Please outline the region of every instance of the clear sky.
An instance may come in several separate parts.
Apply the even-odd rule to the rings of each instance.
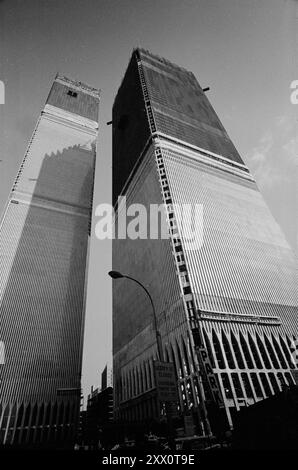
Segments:
[[[297,3],[293,0],[63,0],[0,0],[0,78],[5,84],[5,104],[0,104],[0,200],[1,212],[39,114],[43,106],[56,72],[87,83],[102,90],[100,114],[100,140],[97,160],[94,208],[101,202],[111,202],[111,126],[105,126],[110,119],[113,101],[129,60],[133,47],[141,46],[194,72],[201,86],[210,86],[209,98],[246,164],[251,170],[272,212],[293,247],[297,246],[297,106],[290,103],[290,83],[298,78],[296,54]],[[98,386],[100,382],[99,374],[111,356],[111,282],[106,273],[111,267],[111,243],[95,240],[93,229],[90,262],[84,352],[83,379],[84,392],[88,392],[92,384]]]

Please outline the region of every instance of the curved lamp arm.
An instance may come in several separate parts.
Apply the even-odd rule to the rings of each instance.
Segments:
[[[155,307],[151,295],[147,289],[141,282],[134,278],[130,276],[122,274],[116,271],[110,271],[109,274],[113,279],[124,278],[126,278],[133,281],[139,285],[145,292],[150,301],[152,308],[154,320],[154,326],[156,337],[157,346],[159,359],[160,361],[164,361],[162,342],[160,333],[158,329],[157,321],[157,317]]]

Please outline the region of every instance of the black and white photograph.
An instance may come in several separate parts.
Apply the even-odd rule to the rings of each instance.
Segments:
[[[298,4],[297,0],[0,0],[0,461],[26,465],[51,463],[51,467],[96,469],[115,465],[125,468],[166,465],[205,469],[213,465],[257,463],[260,453],[267,454],[270,465],[280,456],[284,465],[298,448]]]

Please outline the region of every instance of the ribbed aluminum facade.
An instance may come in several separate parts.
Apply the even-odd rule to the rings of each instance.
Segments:
[[[204,339],[214,371],[220,385],[230,423],[235,409],[249,405],[294,383],[291,370],[296,369],[294,351],[298,329],[297,312],[297,276],[294,256],[281,231],[264,202],[252,178],[246,173],[218,163],[211,166],[206,157],[199,152],[189,151],[182,152],[179,146],[163,142],[161,151],[173,206],[185,204],[201,204],[203,209],[203,243],[198,249],[188,249],[187,242],[181,235],[181,241],[186,268],[183,278],[187,280],[187,294],[191,295],[200,321]]]
[[[154,300],[166,359],[174,362],[179,394],[179,411],[197,418],[198,432],[206,433],[202,417],[202,401],[209,397],[200,355],[202,348],[207,352],[213,375],[218,385],[230,427],[236,411],[281,390],[295,382],[291,373],[296,367],[298,325],[297,262],[280,228],[269,211],[253,179],[193,75],[189,72],[143,50],[137,49],[134,53],[116,99],[113,112],[114,188],[119,189],[118,169],[121,164],[126,173],[120,176],[125,182],[118,193],[127,195],[126,204],[138,203],[146,205],[149,213],[150,203],[164,204],[163,218],[170,232],[169,240],[115,240],[113,247],[113,268],[138,279],[149,289]],[[160,409],[156,397],[152,363],[157,356],[151,307],[138,287],[127,279],[113,281],[113,327],[114,380],[116,416],[129,420],[144,420],[159,416]],[[130,115],[125,98],[127,89],[138,90],[140,83],[151,139],[147,138],[147,130],[136,135],[139,149],[142,135],[143,152],[126,154],[130,165],[126,167],[118,160],[125,157],[122,151],[133,147],[134,114]],[[182,204],[201,205],[203,217],[202,244],[195,249],[189,249],[186,236],[181,229],[177,207]],[[117,123],[126,115],[126,126],[117,128]],[[137,64],[139,74],[131,74],[133,61]],[[201,392],[200,383],[203,378],[205,394]],[[121,203],[117,210],[118,220],[122,211]]]
[[[130,281],[120,280],[113,285],[113,327],[114,381],[116,417],[130,421],[157,418],[160,410],[156,399],[153,366],[153,362],[157,357],[156,343],[151,306],[149,301],[144,296],[144,292]],[[132,240],[128,238],[121,240],[116,238],[113,242],[113,267],[124,273],[128,273],[144,284],[152,293],[158,317],[158,326],[162,334],[165,351],[165,357],[175,361],[177,378],[180,382],[179,392],[182,410],[186,410],[190,383],[184,383],[184,368],[191,362],[191,370],[194,374],[197,367],[191,346],[190,332],[174,258],[170,239],[159,240],[141,239]],[[143,204],[149,209],[150,204],[163,204],[154,152],[154,147],[150,147],[137,171],[132,183],[126,193],[126,207],[134,203]],[[198,390],[197,375],[191,385],[194,398],[192,398],[194,406],[198,404]],[[167,223],[165,210],[161,210],[160,214],[163,225]],[[123,208],[119,207],[118,218]],[[188,359],[184,360],[186,354]]]
[[[0,338],[5,348],[4,364],[0,365],[0,444],[20,446],[59,446],[70,445],[74,438],[80,403],[81,386],[80,382],[81,374],[87,263],[92,204],[98,122],[99,91],[61,76],[57,76],[33,134],[10,195],[0,225]]]

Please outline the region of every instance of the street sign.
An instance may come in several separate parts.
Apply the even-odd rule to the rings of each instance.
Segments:
[[[178,399],[178,395],[177,384],[174,367],[173,363],[157,361],[154,361],[154,365],[155,381],[157,393],[159,401],[164,402],[176,402]]]
[[[224,404],[218,382],[216,377],[213,371],[208,354],[208,353],[205,347],[202,346],[198,348],[199,350],[201,360],[204,368],[206,372],[207,378],[211,391],[214,400],[220,408],[224,408]]]

